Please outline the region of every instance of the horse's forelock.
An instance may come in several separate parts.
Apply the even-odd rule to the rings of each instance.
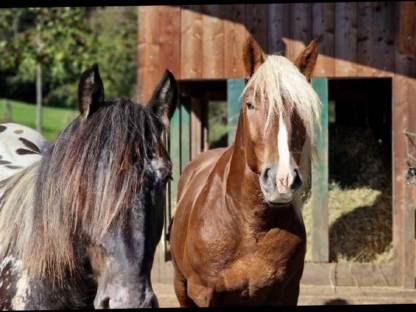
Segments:
[[[269,104],[266,126],[269,124],[275,113],[289,116],[292,110],[296,111],[306,128],[307,136],[311,144],[313,150],[315,145],[314,131],[319,125],[320,101],[318,96],[303,74],[299,71],[297,67],[285,57],[277,55],[269,55],[264,62],[251,77],[243,91],[242,95],[251,90],[252,100],[254,104],[258,101]]]

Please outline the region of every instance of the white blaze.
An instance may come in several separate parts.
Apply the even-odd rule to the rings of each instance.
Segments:
[[[290,156],[288,138],[288,131],[282,115],[280,113],[279,120],[278,145],[279,161],[279,169],[284,171],[286,172],[290,171]]]
[[[289,136],[287,127],[281,113],[279,119],[278,145],[279,161],[277,171],[276,181],[277,187],[279,193],[286,193],[291,184],[293,179],[292,172],[290,164],[291,164],[291,158],[289,148]]]

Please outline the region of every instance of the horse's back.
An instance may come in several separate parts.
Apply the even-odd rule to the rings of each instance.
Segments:
[[[28,127],[14,123],[5,123],[0,125],[0,181],[7,178],[30,165],[41,158],[41,151],[47,147],[47,141],[40,133]]]

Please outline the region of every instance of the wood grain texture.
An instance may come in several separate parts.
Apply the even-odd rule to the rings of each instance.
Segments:
[[[193,5],[187,6],[183,5],[181,12],[181,65],[180,69],[181,73],[181,79],[199,79],[203,77],[202,72],[203,68],[201,63],[202,59],[202,7],[199,5]]]
[[[268,51],[268,9],[269,9],[267,4],[245,4],[245,15],[246,19],[245,24],[248,30],[251,35],[260,45],[265,53],[269,52]]]
[[[192,97],[191,100],[191,160],[201,153],[202,147],[201,149],[203,135],[202,132],[202,105],[204,105],[204,101],[201,99]]]
[[[243,62],[243,46],[249,35],[244,23],[245,23],[245,5],[223,5],[222,7],[225,13],[224,26],[224,77],[226,78],[245,77],[245,68]]]
[[[138,31],[138,45],[137,49],[138,57],[138,101],[145,103],[149,100],[155,86],[160,78],[159,59],[159,38],[158,10],[156,7],[138,6],[138,13],[139,24]]]
[[[414,103],[411,99],[416,98],[416,61],[414,57],[409,57],[401,53],[401,45],[395,45],[395,74],[393,80],[393,104],[392,119],[393,135],[392,139],[393,159],[393,234],[394,258],[395,269],[398,275],[399,281],[399,285],[406,288],[415,288],[415,246],[414,242],[415,238],[414,203],[409,203],[409,199],[413,196],[405,185],[403,179],[407,169],[405,161],[406,155],[405,137],[403,134],[404,129],[414,128]],[[401,31],[399,18],[401,14],[400,3],[395,3],[396,38],[400,37],[399,31]]]
[[[306,263],[301,282],[304,285],[320,285],[343,286],[375,286],[392,287],[397,286],[397,281],[394,269],[392,264],[351,263]]]
[[[290,32],[292,41],[288,56],[290,60],[294,61],[309,43],[312,37],[312,3],[295,3],[290,5]]]
[[[289,18],[289,4],[280,3],[278,4],[269,4],[268,17],[269,22],[268,25],[268,40],[269,52],[273,54],[287,55],[287,44],[284,42],[290,37],[288,20]]]
[[[372,24],[372,6],[375,4],[371,2],[361,2],[357,4],[357,61],[359,64],[359,72],[361,76],[366,76],[370,77],[374,74],[373,61],[374,56],[373,45],[374,40],[373,39],[374,34]]]
[[[224,75],[224,20],[223,22],[224,15],[224,11],[221,5],[202,5],[202,64],[202,74],[205,79],[209,79],[222,78]]]
[[[394,58],[394,48],[398,41],[395,37],[395,2],[383,2],[384,10],[383,8],[384,14],[384,19],[383,23],[384,27],[384,35],[383,39],[382,52],[384,60],[383,62],[384,66],[383,70],[385,74],[391,75],[394,70],[395,63]]]
[[[189,97],[181,98],[180,115],[180,138],[181,158],[180,160],[181,172],[191,159],[191,133],[190,110],[190,101]]]
[[[357,60],[357,3],[352,2],[346,3],[348,2],[340,3],[341,2],[335,4],[335,13],[336,17],[335,22],[335,52],[336,56],[335,67],[335,76],[342,77],[355,76],[357,73],[357,68],[355,64]]]
[[[318,57],[314,72],[314,76],[330,77],[334,75],[334,67],[335,45],[334,33],[335,29],[335,3],[312,3],[312,14],[313,18],[312,23],[312,38],[318,41],[319,56]]]
[[[177,193],[177,185],[180,175],[181,163],[180,156],[181,152],[180,137],[180,115],[181,111],[180,102],[178,102],[178,105],[171,119],[170,125],[169,136],[169,154],[171,159],[172,165],[172,181],[170,181],[170,190],[169,194],[170,202],[170,208],[171,215],[173,215],[176,207]]]
[[[399,36],[399,41],[400,53],[405,55],[412,56],[416,55],[416,45],[415,41],[416,29],[416,3],[412,1],[402,1],[399,5],[399,14],[398,18],[400,22],[398,26],[400,30]]]
[[[374,75],[377,76],[382,76],[385,69],[386,62],[384,54],[385,47],[386,29],[386,17],[385,15],[386,11],[386,7],[384,2],[377,2],[372,4],[371,20],[372,30],[371,44],[373,52],[373,61],[372,66],[376,69]]]
[[[173,73],[176,78],[180,78],[180,68],[181,36],[181,12],[179,7],[171,6],[159,6],[158,11],[159,17],[159,71],[161,75],[167,68]]]

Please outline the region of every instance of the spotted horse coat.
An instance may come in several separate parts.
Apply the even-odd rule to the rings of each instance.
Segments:
[[[47,141],[40,133],[28,127],[14,123],[4,123],[0,125],[0,181],[9,177],[41,158],[41,153],[47,146]]]

